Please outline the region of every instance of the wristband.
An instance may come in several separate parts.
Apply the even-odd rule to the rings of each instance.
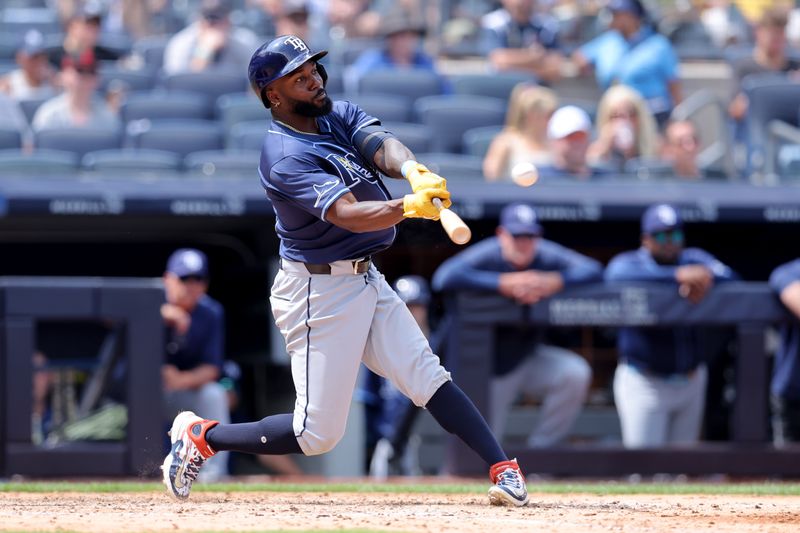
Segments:
[[[413,168],[411,167],[415,167],[419,164],[416,161],[412,160],[407,160],[402,164],[401,169],[401,173],[403,177],[407,179],[407,173]]]

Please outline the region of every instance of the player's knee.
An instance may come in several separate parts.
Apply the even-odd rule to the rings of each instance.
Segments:
[[[323,454],[332,450],[343,437],[344,431],[340,431],[323,434],[315,434],[306,432],[301,436],[304,446],[302,446],[305,455],[310,456]]]
[[[560,386],[569,388],[577,392],[582,393],[588,389],[591,383],[592,376],[592,372],[591,368],[583,358],[576,357],[562,375],[562,382]]]

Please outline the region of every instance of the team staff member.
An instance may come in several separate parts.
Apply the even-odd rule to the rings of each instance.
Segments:
[[[792,442],[800,442],[800,324],[796,319],[781,326],[780,344],[775,356],[771,389],[773,440],[777,447]],[[796,318],[800,318],[800,258],[775,268],[770,277],[769,284],[779,296],[781,301]]]
[[[602,280],[602,266],[597,261],[542,238],[543,229],[537,221],[534,209],[527,204],[511,204],[502,210],[496,235],[472,246],[444,262],[434,274],[433,283],[434,290],[451,290],[466,289],[495,291],[522,304],[532,304],[560,292],[565,286]],[[585,400],[591,381],[591,369],[582,357],[566,349],[541,343],[541,329],[505,329],[496,348],[494,372],[490,387],[490,423],[495,435],[503,436],[508,412],[520,392],[543,398],[539,425],[528,435],[529,446],[543,447],[555,445],[566,437]]]
[[[630,448],[652,447],[670,444],[690,444],[699,439],[705,400],[707,372],[696,329],[685,327],[637,328],[620,328],[618,339],[619,360],[613,383],[615,401],[620,419],[624,445]],[[715,282],[736,279],[736,273],[701,248],[684,248],[683,223],[678,213],[671,205],[657,204],[646,209],[641,221],[641,246],[638,250],[621,253],[612,259],[605,272],[606,281],[649,281],[675,284],[680,295],[693,303],[699,303],[712,288]]]
[[[508,460],[474,405],[453,382],[407,308],[372,263],[370,256],[390,246],[396,234],[395,226],[405,218],[439,218],[434,198],[450,203],[445,180],[414,161],[414,154],[381,127],[380,122],[349,102],[332,103],[325,92],[326,72],[317,62],[328,52],[312,52],[298,36],[280,36],[256,50],[248,67],[252,86],[273,118],[264,142],[259,169],[262,182],[276,214],[276,230],[280,238],[281,269],[274,280],[270,301],[276,322],[286,341],[297,397],[294,413],[269,416],[258,422],[226,425],[185,412],[176,417],[171,430],[173,449],[163,463],[164,482],[175,497],[186,498],[203,462],[220,450],[232,450],[260,454],[322,454],[333,448],[342,436],[360,364],[387,378],[418,406],[424,406],[445,429],[461,437],[489,466],[494,485],[488,490],[491,503],[523,506],[528,500],[524,479],[515,460]],[[407,178],[414,193],[392,200],[377,171],[393,178]]]

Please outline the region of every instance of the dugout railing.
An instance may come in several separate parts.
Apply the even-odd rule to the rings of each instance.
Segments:
[[[160,370],[163,353],[163,329],[159,310],[164,298],[161,279],[103,278],[1,277],[0,282],[0,476],[20,475],[41,476],[96,476],[149,475],[159,463],[162,455],[162,399]],[[32,385],[34,369],[32,356],[37,346],[37,328],[40,323],[54,321],[66,324],[94,321],[107,325],[109,333],[98,354],[83,354],[93,370],[84,384],[80,411],[87,412],[91,407],[86,401],[99,398],[118,357],[126,357],[125,377],[127,424],[124,440],[67,440],[54,445],[36,444],[32,441]]]
[[[629,450],[618,444],[573,444],[543,449],[519,447],[507,449],[509,457],[517,457],[529,472],[569,476],[616,476],[636,473],[645,475],[661,473],[696,475],[725,474],[740,476],[800,476],[800,446],[777,449],[769,440],[769,366],[765,335],[769,325],[792,319],[765,283],[736,282],[717,285],[700,304],[694,305],[679,297],[674,287],[649,284],[598,284],[568,289],[549,299],[532,306],[522,306],[494,293],[465,291],[448,294],[447,302],[453,321],[448,338],[445,356],[454,377],[484,415],[488,414],[488,376],[492,375],[492,364],[498,327],[525,324],[547,327],[691,326],[706,327],[731,326],[735,328],[738,345],[735,378],[736,395],[733,405],[731,439],[725,442],[702,442],[693,446]],[[449,473],[461,475],[485,475],[484,468],[473,452],[455,437],[449,437],[446,454]]]

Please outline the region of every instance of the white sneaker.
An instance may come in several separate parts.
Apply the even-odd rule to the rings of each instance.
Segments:
[[[517,463],[516,458],[511,460],[505,461],[497,463],[490,468],[490,478],[494,484],[488,491],[489,500],[492,505],[512,505],[520,507],[526,505],[529,500],[524,477]]]
[[[216,454],[205,440],[206,431],[217,425],[218,421],[204,420],[189,410],[178,414],[174,419],[170,432],[172,446],[162,465],[163,481],[170,494],[179,499],[184,499],[188,498],[192,483],[197,477],[206,459]]]

